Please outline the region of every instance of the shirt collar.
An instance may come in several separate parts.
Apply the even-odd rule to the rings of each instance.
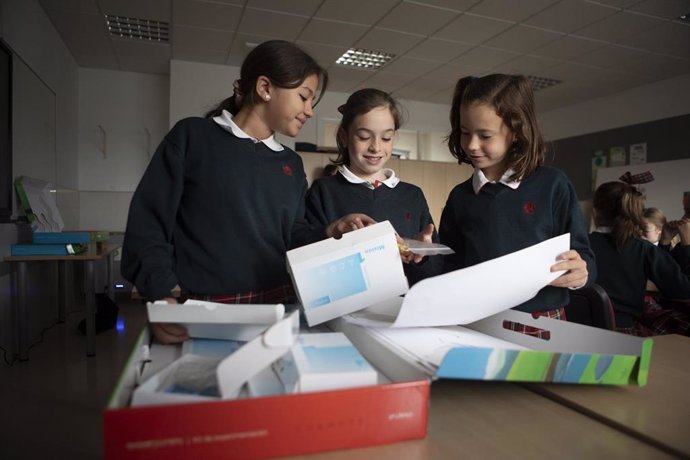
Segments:
[[[384,181],[376,181],[373,183],[360,178],[348,169],[344,164],[339,167],[339,172],[348,182],[355,184],[363,184],[370,189],[376,189],[376,183],[385,185],[392,189],[400,182],[400,179],[396,177],[395,172],[389,168],[384,168],[382,171],[386,178]]]
[[[593,231],[595,232],[607,234],[613,233],[612,232],[613,227],[607,226],[596,226]]]
[[[285,149],[280,143],[275,140],[275,136],[272,135],[265,139],[259,140],[252,137],[243,131],[233,120],[232,114],[226,110],[223,110],[221,115],[213,118],[215,122],[226,130],[230,132],[236,137],[244,139],[250,139],[256,143],[261,142],[265,144],[270,149],[277,152]]]
[[[472,179],[472,184],[475,194],[478,194],[483,186],[489,183],[497,183],[494,181],[490,181],[484,174],[481,169],[475,168]],[[517,180],[512,181],[509,179],[511,175],[513,175],[515,171],[510,167],[502,176],[498,182],[507,186],[513,189],[517,189],[521,182]]]

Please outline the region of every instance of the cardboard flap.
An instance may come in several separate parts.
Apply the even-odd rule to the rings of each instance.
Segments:
[[[262,370],[287,353],[295,342],[299,332],[299,313],[295,311],[267,329],[263,334],[252,340],[218,364],[217,373],[219,388],[222,399],[232,399],[237,397],[244,384]]]
[[[171,304],[161,301],[147,304],[149,322],[178,323],[182,324],[203,323],[266,324],[273,324],[284,316],[285,308],[283,304],[226,304],[196,300],[188,300],[183,304]]]

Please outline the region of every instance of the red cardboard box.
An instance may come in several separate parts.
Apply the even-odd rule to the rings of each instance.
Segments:
[[[427,379],[335,391],[255,398],[157,406],[129,407],[128,402],[135,385],[141,361],[140,351],[143,345],[149,343],[148,333],[144,330],[103,415],[104,443],[104,458],[109,459],[157,459],[168,460],[176,458],[220,459],[233,458],[264,458],[377,445],[425,437],[428,417],[429,383]],[[158,366],[167,365],[174,357],[168,356]]]

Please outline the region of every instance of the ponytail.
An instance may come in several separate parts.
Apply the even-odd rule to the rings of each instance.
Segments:
[[[595,212],[597,226],[611,226],[613,239],[619,252],[630,238],[641,237],[645,227],[644,216],[644,195],[634,186],[621,182],[608,182],[599,186],[594,194],[593,205]]]

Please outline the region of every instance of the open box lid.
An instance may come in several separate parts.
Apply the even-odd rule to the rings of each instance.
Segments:
[[[190,336],[196,338],[200,338],[247,341],[252,339],[262,332],[270,325],[280,320],[285,315],[285,306],[281,304],[225,304],[191,299],[182,304],[169,304],[163,301],[147,303],[148,318],[150,323],[176,323],[185,326]]]
[[[349,321],[349,317],[342,318],[336,323],[337,329],[342,330],[372,364],[392,374],[394,378],[412,380],[425,376],[431,379],[454,379],[603,384],[646,384],[653,340],[543,317],[534,318],[529,313],[507,310],[465,326],[402,328],[369,328]],[[541,329],[546,340],[512,330],[510,322]]]
[[[291,276],[306,317],[310,327],[406,293],[409,288],[401,260],[394,229],[388,220],[352,232],[346,233],[339,239],[332,238],[291,250],[287,252],[288,270]]]

